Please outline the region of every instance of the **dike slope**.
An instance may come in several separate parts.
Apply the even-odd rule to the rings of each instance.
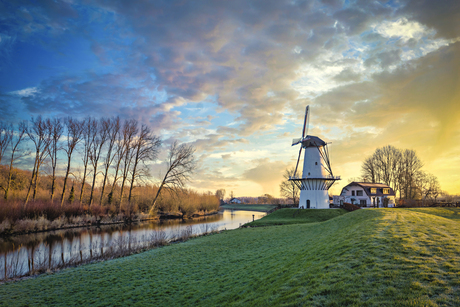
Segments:
[[[332,218],[324,222],[238,229],[195,239],[124,258],[69,269],[53,274],[0,286],[1,305],[10,306],[35,305],[58,305],[67,306],[86,305],[105,306],[109,305],[214,306],[296,306],[300,305],[317,306],[360,305],[367,306],[413,306],[460,305],[459,279],[460,267],[460,225],[458,220],[439,216],[436,208],[424,210],[388,209],[359,210]],[[456,216],[460,211],[453,211],[451,215]]]

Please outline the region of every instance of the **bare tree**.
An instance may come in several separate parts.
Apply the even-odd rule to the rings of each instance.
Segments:
[[[226,189],[218,189],[217,191],[216,189],[215,195],[221,202],[222,203],[225,196],[226,191],[224,190]]]
[[[67,132],[66,143],[63,149],[66,153],[67,157],[67,166],[63,186],[63,190],[61,196],[61,207],[63,204],[65,199],[65,195],[67,184],[68,177],[70,173],[71,161],[72,155],[77,145],[80,141],[82,136],[84,122],[82,122],[75,120],[69,117],[64,120],[65,127]]]
[[[125,148],[126,148],[124,140],[125,140],[125,134],[126,120],[123,125],[123,129],[122,130],[120,125],[121,130],[116,137],[115,146],[115,150],[113,160],[114,164],[114,170],[115,168],[114,174],[113,181],[111,185],[111,189],[108,195],[108,203],[110,204],[113,200],[114,189],[115,189],[118,179],[120,178],[119,173],[121,165],[125,152]]]
[[[120,121],[119,117],[103,120],[102,124],[107,128],[109,132],[108,135],[107,152],[105,157],[103,161],[103,180],[101,189],[100,204],[103,204],[103,200],[104,192],[108,177],[110,167],[113,161],[116,156],[117,151],[116,150],[116,142],[120,133]]]
[[[369,181],[373,183],[384,183],[393,188],[396,194],[399,192],[400,198],[413,199],[416,197],[417,191],[417,184],[423,182],[418,179],[420,169],[424,165],[413,150],[405,150],[403,151],[392,146],[388,145],[377,149],[372,156],[365,159],[362,165],[362,176],[365,181]]]
[[[138,122],[135,120],[129,120],[125,122],[123,129],[123,147],[121,159],[122,164],[121,187],[119,202],[121,204],[123,197],[124,191],[124,187],[129,174],[129,170],[133,156],[132,154],[133,146],[134,139],[138,131]]]
[[[55,118],[53,119],[47,119],[46,124],[47,122],[48,133],[50,137],[50,145],[48,148],[48,153],[50,157],[51,161],[52,173],[51,195],[50,197],[52,201],[55,195],[56,181],[57,156],[59,150],[61,149],[59,145],[59,141],[63,132],[63,126],[60,118]]]
[[[4,189],[4,199],[8,201],[9,192],[11,189],[11,184],[13,172],[13,167],[15,160],[23,156],[24,155],[17,156],[16,154],[22,141],[25,139],[27,127],[27,123],[25,121],[18,123],[18,129],[17,133],[14,133],[14,128],[11,124],[7,129],[7,133],[9,133],[11,138],[10,147],[10,155],[11,153],[9,169],[6,185],[3,189]]]
[[[441,187],[437,178],[437,177],[432,174],[428,174],[429,188],[430,196],[436,203],[437,198],[442,192]]]
[[[157,200],[163,188],[165,188],[171,191],[175,189],[179,189],[183,188],[196,168],[197,164],[194,155],[195,149],[192,145],[182,144],[180,146],[177,140],[170,146],[168,157],[166,162],[167,170],[161,183],[154,199],[150,210],[150,214],[154,214],[155,206]]]
[[[31,126],[27,128],[26,132],[29,138],[33,142],[35,149],[35,157],[31,180],[29,186],[25,201],[25,206],[29,200],[32,187],[34,187],[33,199],[35,199],[37,190],[39,175],[39,171],[41,166],[44,162],[48,154],[48,148],[50,144],[51,140],[50,136],[48,133],[47,125],[45,119],[44,121],[40,115],[36,119],[32,118],[31,122]]]
[[[381,148],[376,149],[372,156],[365,159],[362,165],[362,177],[364,181],[375,183],[383,182],[389,186],[395,191],[399,191],[399,178],[402,155],[402,151],[390,145],[388,145]]]
[[[13,127],[2,121],[0,121],[0,164],[1,164],[3,156],[4,156],[7,149],[12,139],[12,135],[11,131],[13,130]]]
[[[82,131],[82,138],[84,143],[84,147],[82,156],[83,166],[83,172],[82,176],[81,189],[79,199],[80,204],[83,198],[86,180],[87,175],[89,175],[87,171],[88,171],[88,164],[90,160],[91,152],[92,147],[93,149],[93,143],[95,142],[97,135],[97,124],[98,126],[97,120],[89,117],[84,120]]]
[[[416,154],[415,150],[404,150],[402,157],[401,168],[401,172],[399,177],[401,189],[403,193],[403,197],[407,199],[415,199],[417,190],[416,185],[416,177],[418,173],[423,166],[423,164]]]
[[[362,179],[366,178],[369,182],[374,183],[378,182],[377,175],[377,167],[376,162],[373,156],[369,156],[371,157],[366,158],[363,163],[361,168],[362,172]]]
[[[92,205],[96,180],[98,174],[97,170],[100,157],[103,147],[108,138],[110,131],[110,126],[105,124],[105,119],[101,119],[97,127],[96,137],[95,138],[90,149],[90,153],[89,157],[93,170],[93,177],[90,196],[89,205]]]
[[[441,192],[440,186],[437,177],[432,174],[421,171],[419,171],[416,177],[416,185],[419,189],[421,198],[425,201],[429,200],[430,201],[436,201],[436,199]]]
[[[142,125],[139,134],[133,143],[132,158],[132,163],[130,185],[128,200],[130,203],[132,198],[132,193],[135,181],[143,175],[147,173],[146,167],[141,167],[140,168],[141,164],[145,166],[145,161],[146,162],[156,159],[158,152],[159,147],[161,144],[160,138],[152,133],[149,127],[145,125]]]
[[[281,196],[290,199],[294,205],[298,204],[299,200],[300,190],[294,182],[289,180],[289,178],[294,176],[295,168],[289,168],[291,169],[286,169],[284,173],[283,174],[283,180],[280,185],[280,192]]]

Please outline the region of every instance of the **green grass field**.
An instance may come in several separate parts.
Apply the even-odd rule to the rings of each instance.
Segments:
[[[225,204],[227,205],[222,205],[221,208],[231,210],[238,210],[253,211],[266,212],[271,210],[277,207],[277,205],[267,205],[251,204],[245,205],[247,204]]]
[[[291,209],[280,209],[260,219],[245,225],[250,226],[266,226],[281,225],[294,224],[309,223],[322,222],[339,216],[349,212],[343,209],[323,209],[313,210]]]
[[[322,222],[306,223],[238,229],[198,238],[124,258],[87,265],[32,279],[0,285],[0,304],[7,306],[48,305],[77,306],[84,305],[107,306],[149,305],[158,306],[391,306],[460,306],[460,224],[458,219],[459,209],[428,208],[424,209],[366,209],[339,215]]]

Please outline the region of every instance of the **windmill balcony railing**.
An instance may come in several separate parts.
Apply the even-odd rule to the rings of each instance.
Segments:
[[[291,176],[290,175],[289,180],[294,180],[311,179],[315,179],[332,180],[341,180],[341,177],[339,176],[325,175],[327,176],[317,177],[303,177]]]

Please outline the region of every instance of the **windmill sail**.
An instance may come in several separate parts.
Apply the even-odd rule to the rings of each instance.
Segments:
[[[304,123],[302,133],[302,137],[297,139],[294,139],[291,146],[293,146],[303,142],[305,138],[306,134],[307,131],[308,133],[308,125],[307,120],[308,122],[308,117],[309,105],[308,107],[307,105],[304,119]],[[303,146],[301,144],[297,161],[296,166],[294,173],[294,178],[296,175],[296,174],[301,155],[302,149]]]
[[[309,106],[307,105],[305,114],[303,130],[302,134],[302,138],[304,138],[308,132],[308,116]]]
[[[296,145],[300,143],[301,143],[302,139],[303,138],[296,138],[292,140],[292,146]]]

